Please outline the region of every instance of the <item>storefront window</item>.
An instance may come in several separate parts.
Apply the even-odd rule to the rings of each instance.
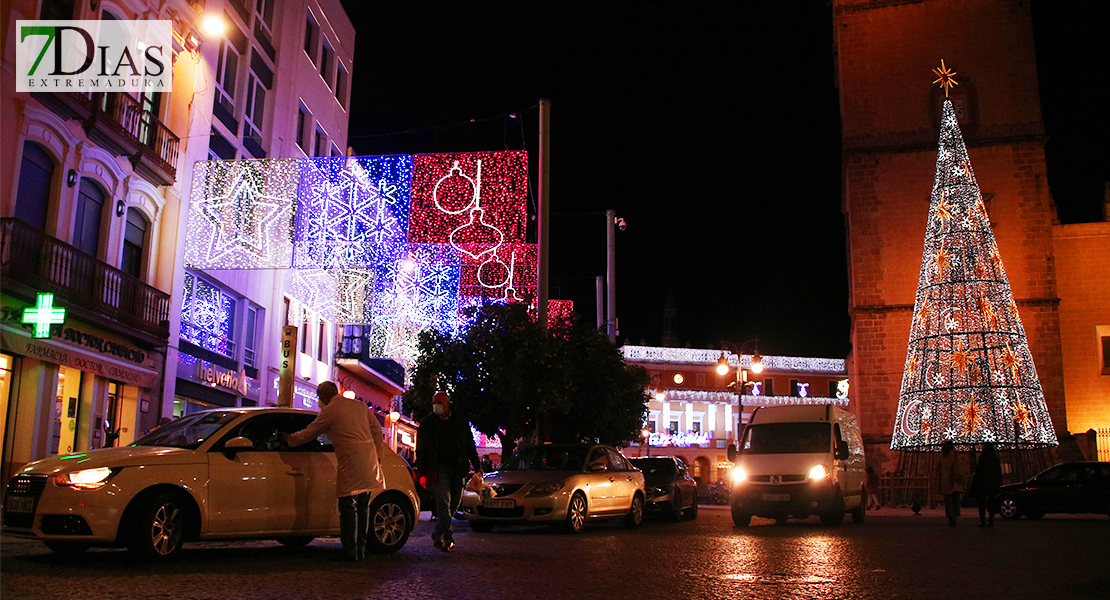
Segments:
[[[6,426],[7,425],[6,418],[8,413],[9,403],[9,395],[12,378],[12,371],[14,367],[14,357],[7,354],[0,354],[0,437],[0,442],[5,442],[8,437]],[[10,459],[6,455],[3,460],[5,467]],[[3,443],[2,447],[6,449],[7,444]]]
[[[181,338],[208,350],[219,353],[230,358],[235,358],[235,344],[232,340],[234,325],[235,300],[207,281],[191,273],[186,273],[183,292],[182,318],[180,334]]]
[[[82,375],[81,371],[62,365],[59,369],[51,444],[51,454],[67,454],[86,449],[77,445],[78,415],[80,404]]]

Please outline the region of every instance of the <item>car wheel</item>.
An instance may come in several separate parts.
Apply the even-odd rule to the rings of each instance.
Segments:
[[[681,492],[676,488],[673,492],[673,499],[670,505],[668,513],[668,519],[673,522],[680,521],[683,515]]]
[[[820,520],[823,525],[832,527],[839,526],[843,522],[845,511],[844,501],[841,493],[838,488],[834,494],[834,498],[832,502],[832,506],[830,510],[820,515]]]
[[[404,546],[414,525],[410,507],[404,497],[393,493],[388,494],[381,494],[370,504],[368,517],[369,523],[368,550],[378,553],[389,553],[396,552]]]
[[[685,515],[688,520],[696,520],[698,516],[698,505],[696,499],[691,505],[685,512]]]
[[[579,533],[583,530],[588,513],[588,507],[585,496],[580,492],[576,492],[569,501],[566,520],[566,528],[573,533]]]
[[[641,525],[643,518],[644,498],[638,491],[634,496],[629,510],[623,522],[627,528],[637,528]]]
[[[493,530],[494,526],[494,523],[475,521],[470,521],[469,524],[471,529],[476,532],[483,533],[487,533]]]
[[[852,512],[852,519],[854,523],[864,523],[866,516],[866,488],[861,488],[859,504]]]
[[[312,536],[286,536],[284,537],[275,538],[275,541],[283,546],[297,548],[306,546],[316,538]]]
[[[1020,508],[1017,499],[1011,495],[1006,495],[1001,498],[999,502],[999,514],[1005,519],[1016,519],[1020,517]]]
[[[158,495],[138,509],[130,526],[129,550],[144,560],[151,562],[160,562],[175,558],[181,550],[187,525],[185,510],[180,494],[167,492]]]
[[[735,527],[747,527],[750,523],[752,516],[753,515],[744,513],[734,504],[731,508],[732,516]]]
[[[74,555],[82,553],[89,549],[91,545],[83,543],[64,541],[51,540],[44,542],[48,549],[56,553],[66,555]]]

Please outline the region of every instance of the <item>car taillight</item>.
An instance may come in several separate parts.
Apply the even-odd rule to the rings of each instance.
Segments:
[[[420,486],[426,488],[427,486],[426,476],[420,476],[418,481],[419,481]]]

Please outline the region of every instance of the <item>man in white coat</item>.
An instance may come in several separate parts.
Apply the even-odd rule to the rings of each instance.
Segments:
[[[326,433],[333,444],[337,460],[336,489],[340,519],[342,545],[345,556],[352,560],[361,560],[364,556],[369,533],[368,508],[371,492],[383,490],[385,486],[379,451],[383,446],[382,426],[364,402],[339,396],[335,382],[325,381],[317,386],[317,394],[321,408],[318,417],[303,430],[290,434],[281,434],[281,440],[293,448]]]

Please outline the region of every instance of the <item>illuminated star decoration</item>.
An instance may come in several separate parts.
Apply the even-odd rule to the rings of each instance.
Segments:
[[[952,218],[951,211],[951,207],[948,201],[944,196],[943,191],[942,193],[941,201],[936,206],[935,216],[940,223],[940,228],[943,229],[947,223]]]
[[[958,73],[947,68],[942,58],[940,69],[936,68],[932,69],[933,73],[937,75],[939,78],[933,81],[934,84],[939,84],[944,89],[946,98],[949,96],[949,90],[951,86],[956,86],[959,84],[952,77]]]
[[[982,410],[978,403],[973,400],[960,405],[959,408],[962,418],[962,422],[966,435],[971,435],[976,431],[981,428],[983,419]]]
[[[977,306],[982,317],[984,325],[990,328],[998,328],[998,317],[993,305],[990,300],[986,295],[981,295],[976,300]]]
[[[950,357],[950,364],[961,374],[966,374],[970,357],[967,351],[965,351],[960,341],[957,341]]]
[[[278,173],[272,173],[270,167],[280,168],[282,164],[264,165],[246,164],[225,166],[230,182],[216,193],[193,205],[202,220],[190,219],[190,234],[201,236],[201,231],[192,231],[192,226],[197,225],[211,232],[206,252],[200,262],[210,268],[263,268],[288,267],[291,257],[291,248],[287,248],[290,235],[288,218],[292,211],[293,203],[288,193],[288,181],[282,182]]]
[[[1015,382],[1020,383],[1020,371],[1019,366],[1020,362],[1017,356],[1008,344],[1007,344],[1002,354],[1002,360],[1004,364],[1011,372]]]
[[[1013,420],[1019,424],[1024,428],[1028,428],[1032,412],[1019,400],[1015,400],[1012,404]]]

